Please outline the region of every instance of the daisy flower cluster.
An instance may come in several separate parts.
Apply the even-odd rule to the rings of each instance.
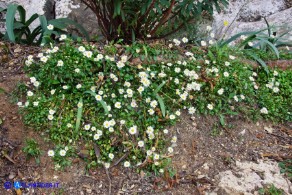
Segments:
[[[262,86],[258,80],[259,75],[249,68],[240,64],[236,53],[223,51],[217,59],[204,53],[198,54],[195,49],[184,49],[181,55],[185,59],[171,59],[166,56],[173,55],[174,48],[168,48],[158,52],[156,48],[139,44],[131,46],[124,46],[124,53],[106,52],[102,49],[89,45],[82,45],[64,44],[59,47],[51,47],[49,52],[41,53],[34,56],[28,56],[26,63],[26,70],[30,76],[30,80],[26,94],[26,103],[21,102],[17,103],[23,110],[26,122],[36,127],[45,129],[52,141],[68,146],[85,141],[90,154],[100,151],[98,159],[93,154],[89,157],[93,164],[110,168],[115,160],[125,156],[122,163],[125,168],[134,167],[139,167],[146,162],[149,168],[162,172],[169,157],[175,153],[178,140],[175,132],[169,131],[167,127],[175,124],[184,112],[190,115],[202,114],[216,114],[231,111],[231,107],[238,109],[240,103],[247,103],[257,92],[254,86]],[[158,62],[143,63],[136,65],[131,61],[131,56],[146,54],[145,49],[146,47],[149,59],[156,57],[157,53],[163,53],[166,57],[164,61]],[[69,157],[68,150],[61,146],[48,151],[48,155],[57,160],[57,165],[62,167],[63,159]],[[170,40],[171,44],[184,48],[189,41],[187,38]],[[270,114],[269,107],[262,103],[258,111],[265,116]],[[273,90],[280,86],[274,78],[266,86]],[[71,43],[69,39],[61,36],[59,39]],[[210,47],[210,52],[216,52],[214,47]],[[71,149],[79,151],[78,145]],[[107,45],[107,50],[115,46]],[[212,29],[208,27],[210,35]],[[277,73],[273,72],[275,78]],[[212,45],[209,40],[208,45]]]

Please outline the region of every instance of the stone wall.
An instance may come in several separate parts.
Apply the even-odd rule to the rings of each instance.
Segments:
[[[219,37],[225,33],[227,37],[243,31],[248,31],[260,29],[267,27],[262,17],[266,17],[270,24],[279,25],[292,25],[292,0],[230,0],[230,5],[222,14],[214,13],[214,20],[212,25],[215,31],[216,36]],[[18,3],[24,6],[27,11],[27,16],[30,16],[35,13],[44,14],[50,19],[55,18],[68,17],[76,21],[84,26],[92,36],[100,35],[97,22],[94,14],[82,4],[80,0],[0,0],[0,6],[4,6],[10,3]],[[230,25],[226,28],[223,24],[223,21],[228,21]],[[38,23],[34,23],[35,27]]]

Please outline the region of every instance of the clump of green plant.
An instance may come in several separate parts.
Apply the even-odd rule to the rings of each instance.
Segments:
[[[258,191],[260,195],[282,195],[286,194],[283,192],[285,191],[276,187],[272,184],[273,185],[268,185],[263,188],[259,189]]]
[[[26,18],[26,12],[24,8],[20,5],[14,4],[9,4],[6,10],[0,7],[0,13],[5,13],[6,15],[5,21],[6,31],[4,35],[0,33],[0,35],[4,40],[8,40],[12,42],[17,43],[33,45],[42,45],[50,43],[54,41],[58,37],[62,34],[70,35],[65,30],[69,25],[73,25],[81,31],[85,37],[89,40],[88,34],[84,28],[79,24],[67,18],[52,19],[48,21],[44,15],[40,15],[36,13],[31,16],[27,21]],[[31,31],[31,24],[39,18],[40,23],[41,24]],[[19,20],[16,16],[17,12],[19,13]]]
[[[286,175],[291,182],[292,180],[292,160],[290,159],[286,160],[285,160],[281,162],[279,162],[280,171],[281,173]]]
[[[287,51],[292,45],[292,41],[287,38],[291,33],[291,27],[286,27],[285,32],[277,33],[280,31],[280,27],[275,26],[271,26],[265,18],[267,28],[256,31],[246,32],[241,32],[233,36],[226,40],[220,40],[218,44],[221,47],[227,45],[240,39],[239,43],[235,46],[240,49],[244,52],[246,56],[256,61],[267,71],[267,66],[262,57],[260,56],[270,53],[270,57],[273,56],[277,59],[281,58],[280,57],[280,53],[279,48],[287,48]],[[291,52],[287,52],[288,56],[292,56]],[[282,25],[282,32],[284,28]]]
[[[41,154],[41,150],[37,142],[33,139],[28,139],[25,141],[25,145],[22,150],[26,154],[27,158],[31,158],[31,157],[35,158],[36,162],[39,164],[40,162],[39,157]]]
[[[102,33],[107,40],[117,40],[122,38],[125,42],[129,42],[137,40],[154,39],[163,38],[176,32],[192,21],[193,23],[198,20],[202,13],[208,13],[212,14],[215,6],[218,12],[222,9],[222,6],[228,6],[228,0],[202,0],[198,1],[188,0],[181,0],[183,1],[173,0],[168,1],[162,0],[146,0],[148,1],[126,0],[105,1],[97,0],[82,0],[82,2],[90,8],[96,15]]]
[[[58,46],[53,46],[34,56],[28,56],[25,69],[30,77],[25,104],[19,104],[24,115],[25,122],[38,130],[44,129],[49,137],[57,146],[51,149],[48,154],[61,166],[68,162],[59,162],[63,159],[69,160],[71,156],[79,151],[83,151],[90,166],[102,165],[108,169],[122,162],[125,168],[130,167],[149,170],[157,173],[166,171],[178,140],[176,133],[169,130],[169,126],[173,125],[178,121],[183,110],[191,115],[200,114],[207,114],[220,116],[220,125],[225,126],[224,115],[235,115],[243,112],[249,116],[257,115],[264,118],[272,118],[276,120],[290,120],[289,105],[285,104],[291,99],[286,95],[291,92],[292,87],[287,84],[292,81],[291,72],[277,71],[277,78],[272,87],[278,87],[276,92],[269,88],[270,75],[262,74],[262,69],[254,69],[248,64],[243,63],[241,59],[245,57],[240,51],[226,46],[220,47],[210,42],[200,42],[205,46],[204,50],[188,44],[187,37],[181,40],[175,39],[164,45],[150,45],[138,43],[131,45],[119,45],[114,49],[115,45],[107,45],[103,48],[98,48],[94,46],[80,43],[72,44],[72,40],[68,39]],[[277,110],[277,114],[273,113],[274,105],[270,104],[270,99],[275,97],[284,101],[278,103],[282,109]],[[70,152],[66,152],[65,147],[71,147]]]

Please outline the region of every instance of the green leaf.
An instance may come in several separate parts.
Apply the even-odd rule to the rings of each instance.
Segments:
[[[0,7],[0,12],[3,12],[8,10],[5,8]]]
[[[25,26],[27,26],[27,27],[31,25],[31,23],[35,21],[39,16],[38,14],[33,14],[30,18],[30,19],[25,22]]]
[[[166,81],[164,81],[155,89],[154,94],[157,94],[160,90],[166,83]]]
[[[226,125],[225,120],[225,119],[224,115],[220,115],[220,123],[223,127],[224,126]]]
[[[157,94],[156,93],[156,97],[160,105],[160,108],[162,112],[163,117],[165,117],[166,111],[164,102],[162,98]]]
[[[115,0],[114,3],[114,13],[113,18],[115,18],[117,16],[121,14],[121,9],[122,1],[120,0]]]
[[[145,54],[146,59],[148,56],[148,54],[147,49],[145,45],[143,45],[143,47]]]
[[[221,40],[219,43],[219,46],[222,47],[229,44],[230,43],[234,41],[240,37],[242,35],[251,35],[249,36],[255,35],[267,29],[261,29],[263,30],[255,31],[247,32],[243,32],[239,33],[224,41],[225,40]]]
[[[77,117],[76,123],[75,127],[76,135],[79,134],[77,133],[80,127],[81,120],[82,116],[82,112],[83,106],[79,107],[78,106]],[[80,98],[79,102],[83,104],[83,100],[84,99]]]
[[[43,31],[44,33],[47,29],[48,24],[47,21],[46,17],[42,15],[40,15],[39,17],[40,23]]]
[[[263,67],[266,72],[266,73],[270,73],[269,72],[268,68],[265,62],[255,54],[249,51],[245,51],[245,53],[251,57],[256,61]]]
[[[107,109],[107,105],[103,100],[99,100],[101,101],[98,101],[102,106],[103,107],[106,114],[109,114],[108,107]],[[95,99],[95,97],[97,94],[91,91],[86,91],[83,93],[86,93],[91,94]]]
[[[270,42],[269,41],[262,38],[260,38],[258,37],[257,39],[267,44],[269,44],[267,45],[271,48],[272,52],[273,50],[274,52],[278,58],[279,60],[279,52],[277,48]]]
[[[18,11],[19,12],[20,20],[21,23],[25,23],[25,11],[23,7],[15,4],[10,4],[7,9],[6,20],[6,26],[8,37],[11,42],[15,42],[14,26],[16,11]]]
[[[265,22],[267,26],[268,34],[269,37],[271,37],[271,29],[269,24],[265,16],[264,18]]]

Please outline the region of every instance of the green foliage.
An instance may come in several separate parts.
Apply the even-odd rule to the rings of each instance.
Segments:
[[[7,8],[8,9],[0,8],[0,13],[6,13],[6,17],[5,21],[6,27],[6,33],[1,37],[12,42],[17,43],[33,45],[47,44],[52,42],[55,38],[63,34],[68,34],[65,30],[69,25],[73,25],[81,31],[88,40],[89,40],[88,34],[82,26],[69,19],[65,18],[54,19],[49,21],[48,22],[44,15],[34,14],[26,21],[26,12],[24,8],[20,5],[14,4],[9,4]],[[41,24],[31,31],[31,24],[39,18],[40,23]],[[19,21],[16,16],[17,12],[19,15]]]
[[[272,184],[273,185],[268,185],[263,188],[259,189],[258,191],[260,195],[282,195],[286,194],[284,192],[284,190],[277,188]]]
[[[41,151],[37,142],[33,139],[27,139],[25,144],[26,144],[24,148],[22,149],[25,154],[26,152],[26,154],[28,158],[33,157],[34,157],[37,163],[39,163],[39,156],[41,155]]]
[[[266,53],[272,52],[274,56],[276,56],[278,60],[280,57],[279,47],[291,47],[292,43],[287,37],[291,31],[291,27],[286,27],[285,31],[278,34],[278,30],[280,33],[280,27],[270,26],[266,19],[267,28],[258,31],[246,32],[242,32],[237,34],[226,40],[221,40],[217,43],[219,47],[223,47],[233,42],[240,40],[240,42],[235,46],[243,50],[248,57],[256,61],[263,67],[266,72],[268,72],[267,66],[264,61],[257,53],[261,52]],[[282,29],[285,27],[281,27]],[[267,33],[264,32],[267,31]]]
[[[286,175],[291,182],[292,180],[292,160],[290,159],[286,160],[281,162],[279,162],[279,166],[281,170],[280,171],[281,173]]]
[[[171,1],[163,0],[118,0],[114,1],[94,0],[82,0],[82,2],[90,8],[95,14],[100,27],[103,34],[107,40],[117,40],[122,38],[125,42],[129,42],[137,40],[154,39],[163,38],[176,32],[185,27],[188,23],[196,21],[200,18],[203,12],[212,14],[214,7],[220,12],[223,6],[228,6],[228,0],[206,0],[193,2],[193,0],[169,0]]]
[[[25,68],[30,77],[27,92],[27,102],[24,106],[20,106],[26,123],[38,130],[45,129],[48,136],[57,146],[54,150],[56,155],[52,155],[58,166],[66,166],[69,162],[70,156],[80,149],[80,145],[86,145],[86,159],[90,168],[99,165],[109,167],[121,159],[125,167],[135,167],[150,170],[156,173],[163,172],[169,161],[168,156],[172,153],[177,141],[176,132],[169,132],[166,128],[177,122],[183,110],[191,115],[200,114],[208,114],[218,116],[221,127],[226,127],[225,116],[230,115],[244,114],[251,118],[264,118],[281,121],[291,121],[291,93],[292,71],[272,71],[268,74],[261,73],[261,68],[255,70],[248,64],[242,63],[246,56],[236,48],[212,46],[208,47],[203,50],[198,47],[185,44],[178,45],[176,40],[175,46],[169,47],[162,44],[150,45],[136,43],[132,45],[122,45],[117,46],[110,44],[98,49],[94,46],[79,43],[75,45],[68,39],[61,44],[35,56],[28,56]],[[215,137],[220,133],[218,125],[212,133]],[[60,154],[64,147],[73,147],[67,152]],[[136,58],[140,58],[139,63],[135,64]]]

